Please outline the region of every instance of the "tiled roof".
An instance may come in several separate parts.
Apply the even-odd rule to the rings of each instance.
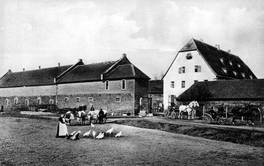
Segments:
[[[43,85],[49,85],[54,84],[54,78],[55,78],[64,71],[68,68],[70,67],[70,65],[68,66],[54,67],[50,68],[46,68],[42,69],[25,71],[19,72],[7,72],[0,80],[0,87],[11,87],[24,86]]]
[[[199,41],[195,39],[191,39],[179,52],[183,52],[187,51],[198,50],[199,52],[203,57],[216,74],[218,78],[222,78],[229,79],[227,78],[236,79],[256,79],[256,77],[254,74],[246,64],[237,56],[217,48],[203,42]]]
[[[250,80],[230,80],[212,81],[198,82],[194,84],[188,89],[181,94],[177,99],[177,100],[182,101],[188,101],[197,100],[199,101],[204,100],[208,101],[213,100],[264,100],[264,79],[254,79]]]
[[[150,80],[149,83],[149,94],[163,94],[163,80]]]
[[[41,69],[37,70],[26,71],[20,72],[9,72],[4,75],[0,80],[0,88],[9,87],[29,86],[48,85],[55,84],[54,78],[56,78],[57,84],[64,83],[84,82],[89,81],[97,81],[101,80],[103,74],[103,79],[108,79],[137,78],[148,79],[150,78],[132,64],[129,61],[125,55],[120,60],[116,61],[112,61],[100,63],[89,64],[85,65],[80,61],[73,65]]]

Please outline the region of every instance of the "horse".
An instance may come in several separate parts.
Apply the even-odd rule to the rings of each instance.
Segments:
[[[88,115],[89,117],[90,123],[92,120],[96,123],[97,123],[99,119],[99,111],[101,110],[95,110],[93,111],[89,111]],[[102,117],[105,122],[107,118],[107,110],[103,110],[104,114],[104,116]]]
[[[178,118],[181,119],[183,118],[183,113],[186,112],[187,112],[188,116],[188,119],[194,119],[196,115],[196,110],[193,108],[199,107],[199,103],[197,101],[193,101],[191,102],[187,105],[180,105],[179,108],[179,113]]]

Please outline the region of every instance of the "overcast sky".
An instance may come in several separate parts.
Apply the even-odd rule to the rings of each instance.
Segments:
[[[66,65],[76,63],[80,57],[86,63],[90,63],[121,59],[122,53],[126,53],[131,62],[133,63],[152,78],[159,76],[166,71],[172,60],[181,47],[193,37],[201,40],[212,45],[220,44],[221,49],[226,50],[231,49],[232,53],[239,56],[252,70],[258,78],[264,78],[264,1],[262,0],[228,0],[224,1],[214,0],[139,0],[0,0],[0,76],[9,70],[16,71],[35,69],[41,66],[42,68],[56,66],[59,61],[62,65]]]

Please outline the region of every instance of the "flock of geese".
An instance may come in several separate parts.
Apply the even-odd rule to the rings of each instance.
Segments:
[[[92,129],[96,126],[95,125],[91,123],[91,128],[93,128],[83,134],[83,137],[87,138],[102,139],[107,136],[111,136],[117,138],[122,136],[122,131],[119,131],[119,132],[115,134],[114,132],[114,128],[113,127],[109,129],[105,132],[99,132],[99,133]],[[75,140],[79,139],[80,137],[81,132],[80,130],[78,131],[73,131],[68,137],[68,139]]]

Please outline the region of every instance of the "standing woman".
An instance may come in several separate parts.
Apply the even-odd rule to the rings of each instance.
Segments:
[[[57,128],[57,132],[56,137],[58,138],[62,137],[63,138],[67,136],[68,134],[68,132],[64,117],[64,115],[61,115],[58,122]]]

